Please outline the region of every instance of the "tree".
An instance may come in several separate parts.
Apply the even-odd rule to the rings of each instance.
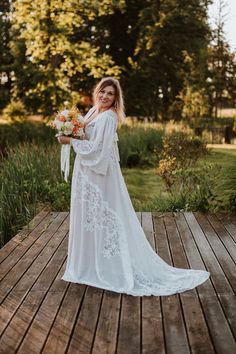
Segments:
[[[230,102],[234,107],[236,99],[236,64],[235,53],[231,52],[230,47],[225,38],[225,31],[226,17],[225,11],[228,3],[223,0],[219,0],[218,16],[215,20],[215,27],[212,32],[211,44],[209,45],[208,54],[209,58],[208,59],[208,91],[211,108],[210,114],[212,115],[214,110],[214,116],[217,118],[219,114],[219,110],[226,104]]]
[[[205,49],[206,51],[208,41],[209,27],[207,21],[207,7],[210,1],[206,0],[192,0],[188,1],[182,0],[149,0],[147,6],[140,12],[140,31],[138,41],[133,55],[130,59],[133,69],[129,76],[127,86],[133,82],[136,89],[132,90],[128,90],[128,110],[137,114],[141,111],[145,114],[166,120],[170,118],[180,119],[182,110],[183,104],[180,98],[180,94],[184,87],[186,80],[192,73],[192,67],[194,66],[194,75],[193,80],[201,76],[200,72],[206,62]]]
[[[110,56],[104,53],[99,53],[99,48],[92,44],[89,29],[97,17],[112,13],[116,7],[122,6],[123,0],[114,1],[110,0],[95,1],[55,0],[15,0],[13,6],[13,25],[14,41],[12,45],[12,50],[18,63],[15,73],[16,77],[15,81],[19,96],[25,94],[25,102],[35,110],[39,109],[45,114],[50,114],[66,100],[76,103],[81,99],[81,95],[89,78],[98,79],[105,75],[119,76],[120,68],[114,62]]]
[[[11,73],[13,69],[13,58],[11,54],[9,45],[10,37],[10,0],[2,0],[0,4],[0,108],[2,108],[9,102],[10,98],[10,93],[11,89],[12,81]]]

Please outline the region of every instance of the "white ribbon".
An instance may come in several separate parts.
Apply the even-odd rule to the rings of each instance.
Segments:
[[[67,183],[68,180],[69,173],[70,161],[70,151],[71,145],[69,144],[62,144],[61,149],[61,172],[64,172],[64,178]]]

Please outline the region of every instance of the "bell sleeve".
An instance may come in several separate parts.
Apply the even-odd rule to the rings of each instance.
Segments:
[[[81,165],[90,167],[89,168],[93,171],[98,174],[106,175],[107,171],[112,148],[115,140],[117,123],[117,118],[115,112],[111,111],[106,111],[100,116],[95,124],[92,135],[90,140],[83,140],[71,139],[71,145],[73,146],[74,150],[80,157]]]

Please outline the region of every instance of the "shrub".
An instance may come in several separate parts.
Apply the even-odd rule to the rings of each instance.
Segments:
[[[220,186],[222,191],[223,190],[224,192],[224,196],[226,199],[226,208],[231,211],[234,212],[236,212],[236,167],[235,165],[230,168],[230,172],[229,170],[225,171],[225,175],[228,177],[225,180],[221,181]]]
[[[179,182],[180,175],[184,170],[193,167],[196,163],[198,159],[208,153],[206,146],[198,137],[189,136],[189,135],[183,132],[173,132],[165,136],[163,143],[163,149],[161,155],[161,159],[159,165],[158,172],[165,184],[169,192],[172,192],[172,184],[173,186],[178,179]],[[183,173],[183,183],[185,177]]]
[[[6,153],[7,149],[12,147],[20,143],[28,142],[29,143],[42,143],[45,145],[51,144],[52,142],[56,142],[55,136],[55,132],[51,128],[47,126],[43,123],[35,123],[27,121],[28,122],[16,122],[8,124],[4,124],[0,125],[0,151],[4,154]]]
[[[167,190],[170,194],[165,205],[172,210],[196,210],[207,211],[210,207],[210,203],[215,197],[213,192],[213,188],[216,178],[214,171],[218,170],[218,166],[213,168],[213,165],[209,164],[198,167],[197,163],[200,158],[208,153],[206,146],[198,137],[193,137],[181,132],[174,132],[164,137],[164,146],[159,166],[157,172],[161,177],[165,185]]]
[[[118,130],[119,138],[118,144],[119,146],[120,158],[122,167],[130,167],[128,168],[139,166],[154,166],[158,163],[159,159],[159,155],[161,151],[162,147],[162,142],[164,131],[162,130],[157,130],[152,128],[132,127],[125,125]]]
[[[25,107],[21,100],[17,100],[16,101],[12,101],[7,105],[3,111],[3,115],[5,119],[15,122],[16,121],[23,121],[25,120],[27,116],[27,112]]]

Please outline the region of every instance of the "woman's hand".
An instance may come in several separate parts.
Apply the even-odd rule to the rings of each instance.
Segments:
[[[64,144],[70,144],[70,142],[71,138],[66,136],[58,136],[57,138],[59,142],[59,143]]]

